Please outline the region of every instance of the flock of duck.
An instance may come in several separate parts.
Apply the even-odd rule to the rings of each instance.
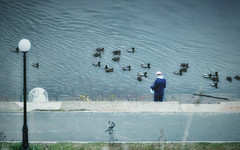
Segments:
[[[204,73],[203,76],[205,78],[207,78],[211,80],[213,82],[209,82],[210,85],[216,88],[218,88],[218,84],[219,80],[218,72],[213,73],[215,74],[211,73],[208,74]],[[189,68],[189,64],[187,63],[180,63],[180,67],[179,70],[175,71],[173,71],[174,74],[182,76],[183,74],[183,72],[187,72],[188,68]],[[112,51],[112,52],[114,56],[112,59],[113,61],[118,62],[120,61],[121,50],[114,50],[116,51]],[[104,51],[104,48],[96,48],[96,53],[93,54],[94,57],[100,57],[100,59]],[[147,72],[138,72],[137,75],[137,79],[140,83],[142,81],[142,77],[147,77]],[[107,65],[105,65],[105,72],[113,72],[114,70],[114,68],[112,68]],[[151,68],[151,64],[150,63],[144,64],[142,62],[141,66],[142,68],[146,68],[150,69]],[[128,66],[122,67],[122,70],[125,71],[129,71],[131,70],[131,66],[130,65]],[[126,49],[127,52],[131,53],[135,53],[135,48],[131,48],[133,49]],[[96,62],[91,63],[95,66],[101,66],[101,62],[99,61],[97,62]],[[227,81],[232,82],[232,77],[228,76],[226,78]],[[237,75],[233,77],[237,80],[240,80],[240,76]]]
[[[209,82],[210,85],[216,88],[218,88],[218,84],[219,80],[218,72],[214,72],[216,73],[212,73],[206,74],[205,72],[202,76],[211,80],[213,82]],[[173,71],[174,74],[182,76],[183,72],[187,72],[189,65],[188,63],[181,63],[180,66],[179,70],[175,71]],[[120,61],[121,50],[114,50],[116,51],[112,51],[114,56],[112,59],[113,61],[118,62]],[[140,83],[142,81],[142,77],[148,78],[147,77],[147,72],[138,72],[137,75],[137,79]],[[104,48],[96,48],[96,53],[93,54],[94,57],[101,57],[104,51]],[[240,80],[240,76],[239,75],[233,76],[235,77],[227,76],[226,79],[227,81],[232,82],[232,78],[237,79],[235,80]],[[108,66],[110,65],[105,65],[105,72],[113,72],[114,70],[115,69]],[[141,66],[142,68],[146,68],[150,69],[151,68],[151,64],[149,63],[146,64],[142,63]],[[131,66],[130,65],[128,66],[122,67],[122,70],[125,71],[129,71],[131,70]],[[135,53],[135,49],[134,47],[130,49],[126,49],[127,52],[130,53]],[[101,62],[99,61],[97,62],[93,62],[92,64],[99,67],[101,66]],[[19,53],[20,51],[18,47],[15,49],[11,50],[12,52]],[[34,63],[33,62],[32,67],[39,68],[39,63]]]
[[[218,84],[219,80],[218,72],[213,73],[215,74],[210,73],[208,74],[203,74],[203,77],[206,78],[207,78],[213,81],[214,82],[209,82],[210,85],[216,88],[218,88]],[[227,81],[232,82],[232,77],[228,76],[226,78]],[[233,79],[240,80],[240,76],[237,75],[233,77],[235,78]]]
[[[120,61],[121,50],[114,50],[116,51],[112,51],[112,52],[114,56],[112,59],[113,61],[118,62]],[[96,52],[92,55],[95,57],[97,57],[101,58],[104,51],[104,48],[96,48]],[[142,81],[142,77],[148,78],[147,77],[147,72],[138,72],[137,75],[137,79],[140,83]],[[104,70],[105,68],[105,72],[113,72],[114,70],[115,69],[109,66],[110,65],[105,65]],[[122,70],[125,71],[131,71],[132,68],[131,65],[126,66],[122,67]],[[141,66],[142,68],[146,68],[150,69],[151,68],[151,64],[149,63],[146,64],[142,63]],[[99,62],[92,62],[92,65],[100,67],[101,65],[101,61],[97,61]],[[134,47],[130,49],[127,49],[125,50],[129,53],[135,53],[135,49]]]
[[[213,73],[215,74],[211,73],[208,74],[204,73],[203,76],[205,78],[207,78],[211,80],[213,82],[209,82],[209,84],[217,89],[218,88],[218,84],[219,80],[218,72]],[[174,73],[174,74],[182,76],[183,71],[184,72],[188,72],[187,71],[189,67],[189,64],[187,63],[181,63],[180,65],[180,69],[177,71],[172,72]],[[226,78],[227,81],[232,82],[232,77],[228,76]],[[233,77],[237,80],[240,80],[240,76],[237,75]]]
[[[180,69],[177,71],[172,72],[174,73],[174,74],[182,76],[182,72],[187,72],[188,68],[189,68],[189,64],[187,63],[181,63],[180,65]]]

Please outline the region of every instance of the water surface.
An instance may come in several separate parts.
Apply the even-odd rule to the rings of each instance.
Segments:
[[[50,0],[34,1],[0,0],[0,61],[0,94],[1,100],[14,101],[21,99],[23,84],[22,53],[17,54],[9,51],[17,47],[19,41],[23,38],[29,39],[32,45],[31,49],[27,54],[27,75],[28,91],[35,87],[42,87],[47,91],[51,101],[79,99],[80,95],[89,95],[91,99],[102,98],[109,98],[114,95],[116,99],[137,99],[145,100],[152,96],[149,91],[149,87],[154,83],[156,71],[161,71],[167,80],[166,94],[191,94],[203,89],[205,94],[212,94],[221,93],[238,95],[240,91],[240,81],[233,79],[232,83],[225,80],[226,76],[240,75],[240,0],[205,0],[197,1],[185,0],[181,1],[173,0],[169,1],[157,0],[146,1],[142,0],[101,0],[73,0],[69,1],[61,0],[56,1]],[[217,89],[209,85],[210,80],[203,78],[201,74],[219,71],[220,81]],[[180,62],[188,62],[190,66],[187,73],[180,77],[171,72],[178,70]],[[104,47],[105,51],[101,58],[94,58],[92,55],[97,47]],[[113,55],[112,50],[123,50],[119,62],[112,62]],[[138,83],[136,73],[148,71],[148,77],[142,81]],[[104,65],[108,65],[114,68],[114,72],[108,74],[104,70]],[[121,68],[130,64],[133,69],[129,72],[124,72]],[[151,69],[141,68],[140,63],[151,63]],[[92,65],[93,61],[100,61],[103,65],[99,68]],[[124,50],[132,47],[136,48],[136,53],[132,54]],[[37,61],[40,65],[39,70],[30,66]]]

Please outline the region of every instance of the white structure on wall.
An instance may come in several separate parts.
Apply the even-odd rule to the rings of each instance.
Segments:
[[[28,98],[29,102],[46,102],[50,101],[48,99],[48,95],[46,91],[47,90],[45,90],[42,88],[37,87],[37,88],[32,89],[29,94],[29,100]]]

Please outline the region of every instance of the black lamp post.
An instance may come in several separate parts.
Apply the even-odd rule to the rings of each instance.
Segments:
[[[24,104],[24,111],[23,113],[24,117],[23,122],[23,126],[22,133],[23,131],[22,137],[23,135],[22,144],[22,150],[27,150],[29,149],[28,134],[27,117],[27,104],[26,106],[27,100],[27,93],[26,76],[26,55],[27,51],[31,48],[31,44],[29,40],[25,39],[22,39],[19,43],[18,45],[21,52],[22,50],[23,54],[23,80],[24,84],[23,88]]]

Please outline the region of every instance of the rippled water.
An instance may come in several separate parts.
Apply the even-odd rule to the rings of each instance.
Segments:
[[[156,71],[161,71],[167,80],[166,94],[191,94],[203,89],[205,93],[211,94],[215,93],[240,94],[240,81],[233,79],[232,83],[225,80],[226,76],[240,75],[240,0],[203,0],[199,1],[185,0],[181,1],[173,0],[169,1],[157,0],[113,0],[73,0],[69,1],[63,0],[44,0],[40,1],[32,0],[25,1],[9,0],[0,0],[0,61],[0,95],[1,99],[18,101],[21,97],[23,80],[22,61],[22,53],[17,54],[9,51],[17,47],[19,41],[23,38],[29,39],[32,45],[31,49],[27,54],[27,75],[28,91],[35,87],[43,87],[47,92],[51,100],[65,100],[74,98],[78,99],[80,95],[87,94],[91,98],[115,96],[119,99],[134,98],[144,99],[150,96],[149,87],[154,83]],[[220,80],[218,90],[210,86],[208,80],[203,78],[201,74],[219,71]],[[188,62],[190,66],[187,73],[180,77],[171,72],[178,70],[180,62]],[[97,47],[104,47],[105,51],[101,58],[94,58],[92,55]],[[119,62],[112,62],[113,55],[112,50],[123,50]],[[136,73],[148,71],[148,77],[142,81],[138,83]],[[106,73],[103,68],[106,64],[115,68],[113,73]],[[121,68],[130,64],[133,69],[129,72],[123,72]],[[151,63],[151,69],[141,68],[140,63]],[[100,61],[103,65],[99,68],[92,65],[93,61]],[[133,47],[137,50],[135,54],[129,53],[124,50]],[[37,62],[41,65],[38,70],[30,65]]]

